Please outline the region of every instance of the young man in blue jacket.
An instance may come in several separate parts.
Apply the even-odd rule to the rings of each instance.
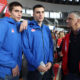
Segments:
[[[25,30],[22,36],[23,38],[23,48],[24,46],[23,50],[25,55],[28,62],[28,71],[29,71],[27,76],[28,80],[49,80],[48,77],[49,73],[49,69],[51,68],[53,61],[53,45],[50,31],[48,26],[47,26],[43,24],[44,16],[44,7],[41,5],[35,5],[33,8],[33,12],[34,20],[29,23],[27,24],[29,24],[27,30]]]
[[[10,18],[6,17],[2,18],[0,21],[0,80],[17,80],[19,79],[18,75],[19,76],[21,68],[22,54],[22,45],[21,38],[21,34],[18,29],[19,29],[19,24],[20,24],[19,22],[22,16],[22,8],[23,8],[21,4],[18,2],[13,2],[9,4],[9,6]]]

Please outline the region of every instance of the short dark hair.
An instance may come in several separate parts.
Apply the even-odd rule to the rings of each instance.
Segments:
[[[45,9],[46,8],[42,5],[38,4],[33,7],[33,12],[35,9],[36,8],[41,8],[41,7]]]
[[[8,5],[9,9],[10,13],[11,12],[14,6],[19,6],[23,8],[22,4],[19,4],[21,3],[14,1],[16,2],[12,2]]]

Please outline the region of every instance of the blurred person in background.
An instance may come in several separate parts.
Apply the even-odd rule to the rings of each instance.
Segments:
[[[63,42],[65,35],[64,31],[60,31],[59,34],[59,36],[57,40],[57,48],[56,46],[58,57],[58,62],[62,61],[62,57],[63,55],[61,51]]]

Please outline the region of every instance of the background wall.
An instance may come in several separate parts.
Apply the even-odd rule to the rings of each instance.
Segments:
[[[76,11],[80,11],[80,6],[67,5],[57,4],[53,4],[49,3],[45,2],[47,3],[38,1],[32,0],[7,0],[8,2],[9,3],[13,1],[17,1],[21,3],[22,4],[24,8],[31,8],[36,4],[42,4],[45,8],[45,10],[52,11],[59,11],[57,12],[61,11],[59,12],[65,12]]]

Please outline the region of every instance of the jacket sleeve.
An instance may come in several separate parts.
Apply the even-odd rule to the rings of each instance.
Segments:
[[[5,27],[4,23],[0,22],[0,49],[2,45],[2,43],[3,43],[6,36],[7,31],[8,31],[7,27]]]
[[[28,39],[26,31],[25,30],[22,34],[23,47],[23,51],[26,58],[29,64],[33,65],[35,68],[39,68],[37,67],[41,64],[39,63],[38,63],[34,57],[32,52],[31,51],[30,47],[29,46],[29,40],[28,42],[29,39]],[[32,39],[30,39],[30,40],[31,40]]]
[[[8,28],[5,23],[0,21],[0,65],[3,66],[13,68],[16,66],[16,63],[13,59],[11,55],[7,55],[5,54],[10,52],[2,48],[3,44],[5,41],[7,34]]]
[[[0,65],[6,67],[13,68],[11,69],[15,68],[17,64],[16,61],[11,58],[11,56],[6,56],[8,55],[2,54],[0,52]]]
[[[53,49],[54,45],[53,47],[53,42],[50,30],[48,29],[49,41],[49,62],[53,63]]]

